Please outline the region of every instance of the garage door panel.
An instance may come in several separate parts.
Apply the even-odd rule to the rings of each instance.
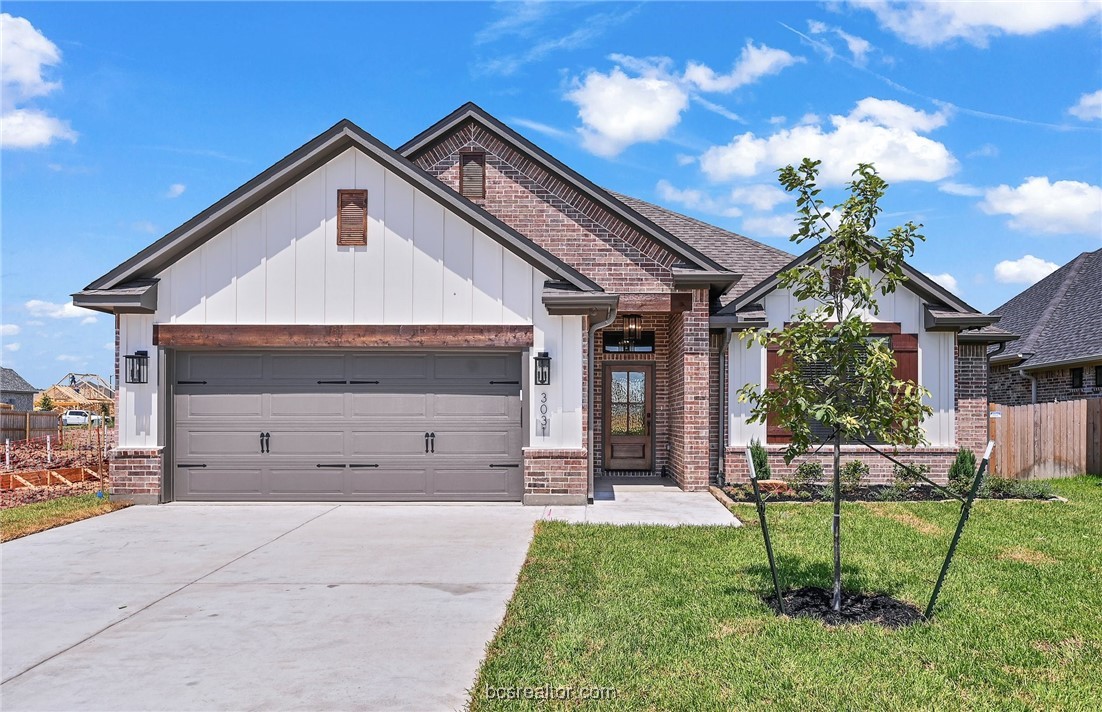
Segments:
[[[350,438],[350,454],[357,456],[375,456],[379,457],[394,456],[426,456],[426,430],[353,431]]]
[[[177,396],[177,418],[261,417],[263,405],[263,395],[258,393],[209,393]]]
[[[491,355],[473,354],[440,354],[434,358],[434,375],[438,380],[478,381],[501,380],[519,380],[520,374],[519,360],[512,354]]]
[[[381,416],[389,418],[427,418],[429,414],[429,400],[430,396],[422,393],[375,393],[370,394],[358,393],[353,393],[351,397],[352,401],[351,411],[352,417],[376,417]]]
[[[251,456],[260,454],[260,443],[259,430],[193,430],[179,430],[176,443],[178,459],[208,458],[226,456]]]
[[[510,494],[510,480],[515,478],[516,471],[508,469],[472,468],[468,469],[460,468],[446,468],[436,467],[434,475],[434,494],[454,494],[506,495]]]
[[[343,418],[345,411],[345,397],[344,393],[271,393],[271,417],[301,417],[306,418],[324,416]]]
[[[433,414],[437,416],[452,417],[489,417],[512,418],[518,415],[513,407],[513,401],[519,402],[519,397],[477,395],[469,394],[442,394],[438,393],[433,396]]]
[[[341,354],[272,354],[269,358],[269,376],[273,381],[315,382],[319,380],[345,380],[345,356]]]
[[[271,430],[268,442],[269,450],[267,457],[291,456],[296,457],[342,457],[345,453],[344,443],[347,433],[343,430]]]
[[[419,495],[426,496],[428,492],[429,470],[425,468],[405,468],[392,466],[375,469],[355,468],[349,470],[349,491],[355,495]]]
[[[459,432],[436,431],[435,445],[437,457],[445,457],[453,455],[480,455],[496,457],[499,459],[508,458],[513,450],[512,433],[508,430],[495,431]]]
[[[346,472],[344,468],[321,468],[307,466],[303,467],[270,467],[268,475],[269,493],[275,495],[328,495],[334,499],[339,499],[346,489]]]
[[[424,354],[369,353],[371,354],[355,354],[350,357],[349,380],[374,380],[399,381],[403,380],[424,381],[429,380],[431,356]]]
[[[199,353],[182,354],[178,362],[178,379],[183,380],[217,382],[233,382],[237,383],[252,381],[256,382],[264,379],[264,355],[257,353],[238,354],[217,352],[197,352]]]
[[[180,468],[177,472],[177,498],[230,499],[229,495],[239,495],[233,499],[249,497],[254,500],[265,493],[263,487],[265,479],[263,468],[219,467],[208,466],[204,468]]]

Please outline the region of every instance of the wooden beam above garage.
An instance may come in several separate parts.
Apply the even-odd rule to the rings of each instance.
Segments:
[[[684,312],[692,309],[692,294],[688,292],[668,292],[666,293],[619,293],[618,312],[622,314],[633,312]]]
[[[416,348],[473,348],[496,347],[521,348],[533,346],[533,326],[525,325],[204,325],[155,324],[153,328],[153,343],[161,347],[182,348],[316,348],[337,347],[360,348],[389,347]]]

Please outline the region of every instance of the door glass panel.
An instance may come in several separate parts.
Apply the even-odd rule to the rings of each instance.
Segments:
[[[628,392],[628,373],[614,371],[612,374],[612,381],[611,400],[615,403],[622,403],[627,402]]]
[[[627,434],[628,428],[628,405],[613,403],[611,409],[610,433],[613,435],[622,435]]]
[[[627,435],[645,435],[645,430],[644,422],[645,414],[645,409],[643,404],[632,404],[628,406],[628,426]]]
[[[632,403],[643,403],[645,400],[645,373],[639,372],[632,372],[628,374],[629,381],[628,392],[628,400]]]
[[[610,435],[628,435],[637,436],[646,434],[646,373],[638,371],[611,371],[610,411]]]

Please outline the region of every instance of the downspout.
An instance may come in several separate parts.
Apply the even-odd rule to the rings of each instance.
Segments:
[[[590,311],[587,347],[587,366],[589,373],[587,388],[587,501],[592,505],[594,490],[594,394],[596,373],[594,360],[595,354],[595,333],[615,322],[617,314],[617,305],[607,307],[607,318],[597,322],[593,322],[599,310],[595,309]]]
[[[726,372],[724,361],[732,336],[732,329],[728,326],[724,331],[723,340],[718,355],[719,385],[718,433],[719,437],[718,444],[716,485],[722,487],[725,483],[726,428],[729,415],[727,411]]]

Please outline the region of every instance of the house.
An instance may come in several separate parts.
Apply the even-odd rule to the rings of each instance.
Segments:
[[[1085,252],[993,311],[1001,318],[1000,326],[1021,336],[992,351],[989,379],[990,401],[1000,404],[1013,405],[1102,397],[1102,249]]]
[[[24,379],[13,369],[5,367],[0,367],[0,401],[10,406],[13,411],[33,411],[35,407],[35,397],[38,391]]]
[[[599,187],[472,103],[464,105],[394,151],[349,121],[342,121],[74,295],[75,304],[116,315],[119,445],[111,460],[111,482],[115,493],[142,502],[181,500],[519,500],[531,504],[586,502],[597,476],[667,475],[685,490],[705,489],[715,477],[745,477],[743,450],[752,436],[767,441],[776,454],[785,447],[778,435],[746,422],[747,413],[730,395],[746,381],[766,383],[768,360],[764,350],[727,349],[732,332],[759,324],[781,325],[793,312],[792,297],[777,287],[776,274],[797,257],[682,215]],[[926,424],[931,445],[908,454],[946,470],[959,444],[980,451],[986,439],[986,348],[1001,337],[983,331],[998,318],[982,314],[913,269],[906,288],[885,299],[877,328],[891,337],[904,370],[932,391],[934,414]]]

